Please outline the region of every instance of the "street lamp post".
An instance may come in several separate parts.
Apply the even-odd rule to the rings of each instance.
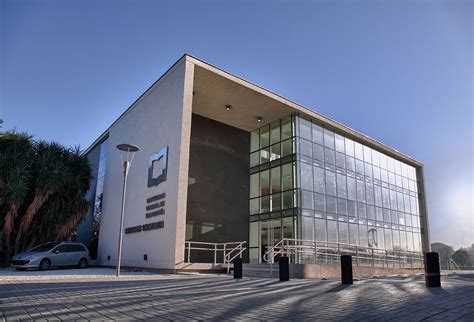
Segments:
[[[121,159],[123,163],[123,171],[124,175],[122,195],[122,205],[121,210],[120,225],[118,245],[118,251],[116,271],[116,276],[119,277],[120,275],[121,258],[122,252],[123,228],[124,216],[125,203],[126,187],[129,169],[134,155],[139,149],[138,147],[133,145],[127,144],[117,144],[117,149],[121,151]]]

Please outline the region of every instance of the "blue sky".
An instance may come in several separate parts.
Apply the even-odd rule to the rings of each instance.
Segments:
[[[3,128],[29,132],[40,138],[85,148],[104,130],[180,56],[187,52],[311,108],[424,162],[432,241],[441,241],[457,247],[474,243],[474,124],[473,1],[374,1],[194,1],[75,1],[46,1],[0,0],[0,116],[5,122]]]

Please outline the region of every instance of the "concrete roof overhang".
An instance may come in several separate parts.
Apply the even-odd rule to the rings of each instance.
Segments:
[[[328,128],[413,166],[422,167],[422,163],[382,143],[314,111],[263,88],[227,72],[219,68],[187,54],[186,59],[194,64],[194,79],[192,112],[228,125],[248,131],[252,131],[292,113],[303,115]],[[233,106],[228,112],[225,105]],[[262,117],[262,121],[257,123],[257,117]]]

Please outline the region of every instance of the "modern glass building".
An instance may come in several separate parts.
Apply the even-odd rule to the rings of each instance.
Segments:
[[[289,100],[189,55],[184,55],[85,151],[96,173],[89,197],[94,206],[78,229],[77,238],[88,244],[100,265],[115,265],[122,179],[120,156],[115,146],[121,143],[135,144],[141,148],[135,157],[130,170],[125,212],[124,265],[175,270],[197,266],[197,262],[214,265],[242,255],[249,263],[272,263],[287,254],[293,263],[308,264],[330,264],[335,262],[340,254],[353,254],[357,264],[384,267],[420,267],[421,251],[428,250],[429,241],[422,163],[373,139]]]

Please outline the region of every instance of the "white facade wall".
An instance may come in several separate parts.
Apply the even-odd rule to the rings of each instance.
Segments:
[[[192,64],[183,59],[175,65],[136,102],[129,111],[110,128],[103,202],[103,214],[101,219],[98,252],[98,265],[116,265],[123,179],[123,166],[116,144],[127,143],[139,146],[140,150],[136,153],[131,166],[128,178],[125,211],[124,228],[136,226],[163,220],[164,228],[123,235],[122,265],[127,266],[172,269],[184,259],[184,238],[189,150],[191,115],[193,71]],[[168,157],[168,171],[167,180],[154,187],[147,187],[149,157],[165,146],[169,146]],[[146,218],[146,199],[164,192],[166,193],[165,214],[156,217]],[[148,261],[144,260],[143,255],[148,254]]]

